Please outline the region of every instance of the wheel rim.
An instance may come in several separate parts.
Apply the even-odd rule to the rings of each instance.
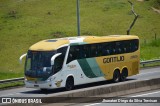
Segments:
[[[126,78],[127,77],[123,74],[122,73],[121,79],[123,82]]]
[[[122,72],[121,77],[121,81],[125,81],[128,75],[126,70],[125,70],[123,71]]]
[[[118,82],[120,77],[119,74],[119,72],[115,71],[114,76],[114,82]]]
[[[115,81],[118,82],[119,78],[118,79],[118,74],[116,74]]]

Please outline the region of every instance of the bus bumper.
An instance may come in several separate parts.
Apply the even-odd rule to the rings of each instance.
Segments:
[[[39,81],[35,82],[37,81],[25,81],[25,86],[28,88],[43,89],[50,89],[59,88],[51,81],[43,81],[37,82]]]

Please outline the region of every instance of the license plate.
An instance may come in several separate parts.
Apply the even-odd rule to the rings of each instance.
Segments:
[[[39,85],[34,85],[34,87],[39,87]]]

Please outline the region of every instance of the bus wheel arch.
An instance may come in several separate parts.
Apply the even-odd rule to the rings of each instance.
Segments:
[[[66,80],[66,82],[65,87],[67,91],[68,89],[68,91],[73,89],[74,87],[74,77],[72,76],[68,76]]]
[[[120,81],[120,70],[119,69],[115,69],[113,73],[113,79],[112,79],[114,83],[116,83]]]
[[[128,71],[127,67],[124,67],[122,70],[120,79],[121,81],[125,81],[128,76]]]

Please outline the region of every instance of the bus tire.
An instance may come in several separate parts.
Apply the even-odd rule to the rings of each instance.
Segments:
[[[47,89],[42,88],[41,90],[40,88],[41,92],[47,92],[49,90]]]
[[[120,81],[120,71],[119,70],[115,70],[113,74],[113,79],[112,79],[114,83],[116,83]]]
[[[124,68],[122,71],[120,80],[123,81],[125,81],[128,76],[128,72],[127,68]]]
[[[74,81],[73,77],[68,77],[66,81],[66,85],[65,86],[66,90],[68,90],[68,91],[73,89],[74,87]]]

